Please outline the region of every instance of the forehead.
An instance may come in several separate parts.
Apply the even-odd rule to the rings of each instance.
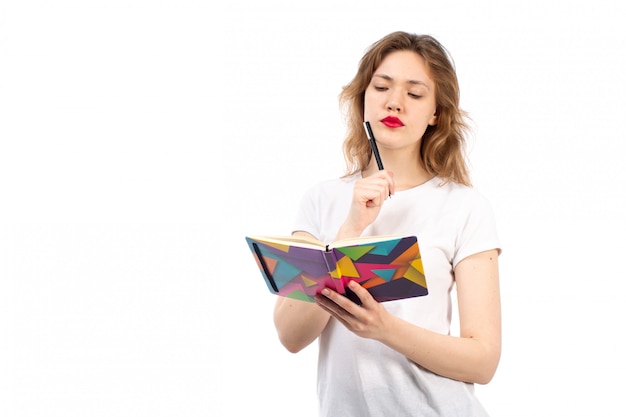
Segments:
[[[390,53],[383,59],[378,67],[374,72],[374,77],[379,76],[383,76],[394,81],[403,82],[417,82],[432,86],[434,85],[430,72],[423,57],[413,51],[403,50],[401,51],[395,51]]]

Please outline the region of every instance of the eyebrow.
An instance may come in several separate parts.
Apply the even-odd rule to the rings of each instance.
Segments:
[[[407,80],[407,84],[423,86],[429,90],[430,90],[430,87],[424,82],[420,80]],[[378,77],[388,81],[393,81],[393,79],[391,76],[384,74],[374,74],[373,77]]]

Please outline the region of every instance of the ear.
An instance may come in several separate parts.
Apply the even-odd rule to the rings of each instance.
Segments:
[[[430,126],[434,126],[437,125],[438,117],[438,115],[436,111],[432,116],[428,123]]]

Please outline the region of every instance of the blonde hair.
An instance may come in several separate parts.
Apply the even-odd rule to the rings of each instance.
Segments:
[[[422,138],[420,157],[421,161],[428,174],[441,177],[444,182],[451,181],[469,186],[471,183],[465,157],[465,133],[469,128],[466,122],[466,113],[459,108],[460,94],[454,64],[447,50],[434,38],[428,35],[417,35],[399,31],[391,33],[370,46],[360,61],[357,73],[350,83],[344,87],[339,96],[339,101],[345,116],[347,127],[347,132],[343,145],[344,157],[346,161],[348,175],[361,171],[369,164],[372,152],[363,127],[365,91],[371,81],[372,75],[387,55],[395,51],[413,50],[424,59],[428,71],[435,84],[437,124],[427,128]]]

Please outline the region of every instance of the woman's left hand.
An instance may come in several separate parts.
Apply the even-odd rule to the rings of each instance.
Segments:
[[[384,308],[382,304],[376,301],[366,289],[354,281],[350,281],[347,286],[361,301],[361,306],[355,303],[346,297],[328,288],[324,289],[321,294],[315,297],[316,303],[339,321],[349,330],[361,337],[381,340],[389,329],[393,316]]]

